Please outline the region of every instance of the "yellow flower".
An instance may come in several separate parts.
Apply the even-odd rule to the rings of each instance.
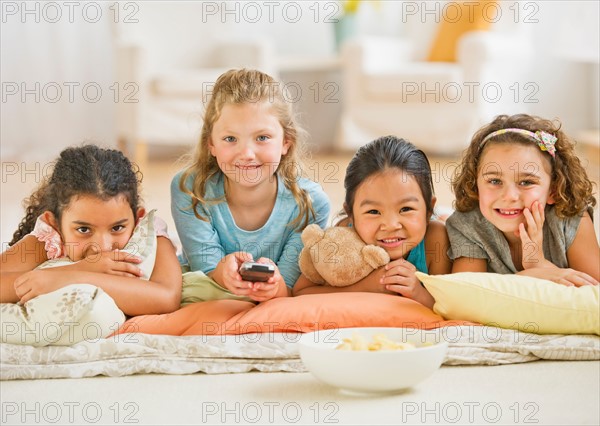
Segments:
[[[344,0],[340,3],[342,3],[342,8],[345,16],[346,15],[351,15],[357,13],[359,7],[362,0]],[[379,4],[379,0],[365,0],[369,3],[374,4],[377,8]]]
[[[348,14],[347,15],[356,13],[358,9],[359,3],[360,5],[361,0],[347,0],[342,2],[342,6],[343,8],[344,14]]]

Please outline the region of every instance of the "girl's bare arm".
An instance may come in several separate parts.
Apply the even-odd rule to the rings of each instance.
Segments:
[[[429,274],[434,275],[448,274],[452,272],[452,262],[447,254],[449,247],[449,240],[445,225],[443,223],[436,221],[431,221],[427,229],[427,232],[425,237],[426,259]]]
[[[97,274],[91,273],[93,282],[84,281],[98,286],[108,293],[115,301],[118,307],[126,314],[131,316],[136,315],[168,313],[179,309],[181,297],[182,277],[181,268],[173,245],[167,238],[157,237],[157,253],[152,275],[148,281],[142,279],[105,274]]]
[[[40,294],[46,293],[68,285],[82,283],[94,285],[101,288],[112,297],[119,308],[127,315],[158,314],[171,312],[179,308],[182,277],[180,266],[175,254],[175,249],[168,239],[159,236],[156,259],[152,275],[148,281],[137,278],[105,273],[74,270],[65,268],[51,268],[27,272],[18,279],[17,288],[17,295],[21,295],[20,301],[24,302]]]
[[[452,273],[467,272],[487,272],[487,261],[484,259],[474,258],[462,257],[454,260],[452,266]]]
[[[574,240],[567,252],[567,258],[570,268],[587,274],[597,281],[600,281],[600,251],[593,224],[589,215],[585,213],[582,218]]]
[[[0,261],[1,268],[0,275],[0,303],[15,303],[19,301],[19,298],[15,292],[14,285],[15,280],[22,275],[34,269],[47,260],[46,250],[43,242],[40,242],[35,236],[28,235],[19,241],[2,253]]]

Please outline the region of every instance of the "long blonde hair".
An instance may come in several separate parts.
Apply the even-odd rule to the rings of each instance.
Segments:
[[[206,199],[206,183],[212,177],[221,172],[216,159],[210,154],[209,143],[214,124],[219,118],[223,107],[228,104],[238,104],[262,102],[270,102],[272,110],[284,130],[284,139],[289,142],[288,152],[282,158],[276,172],[293,195],[299,208],[299,214],[288,226],[298,227],[298,232],[304,229],[316,215],[309,194],[297,184],[303,169],[300,149],[305,135],[304,131],[298,124],[291,105],[284,97],[281,84],[270,76],[257,70],[239,69],[232,69],[221,75],[216,81],[212,95],[206,107],[200,139],[193,156],[184,170],[179,181],[179,189],[191,197],[194,214],[199,219],[207,221],[197,210],[198,204],[223,202],[224,199]],[[194,176],[191,190],[185,185],[190,176]]]

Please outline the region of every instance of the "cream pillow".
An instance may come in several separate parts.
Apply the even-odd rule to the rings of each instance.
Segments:
[[[154,220],[155,210],[150,210],[138,223],[130,239],[126,245],[122,250],[136,256],[140,257],[143,261],[137,266],[143,271],[142,279],[149,280],[153,270],[156,258],[157,246],[157,238]]]
[[[81,283],[67,286],[55,291],[34,298],[23,305],[6,303],[0,305],[0,334],[2,343],[21,344],[36,346],[57,345],[71,345],[84,340],[93,340],[108,336],[118,329],[125,321],[125,316],[110,296],[101,289],[93,285]],[[142,258],[142,263],[138,264],[143,273],[142,278],[148,280],[152,272],[156,258],[157,242],[153,210],[140,220],[123,251]],[[36,269],[50,268],[72,263],[67,257],[45,262]]]
[[[446,319],[463,320],[539,334],[600,334],[599,286],[568,287],[546,280],[519,275],[471,272],[432,276],[418,272],[415,274],[435,299],[434,311]]]

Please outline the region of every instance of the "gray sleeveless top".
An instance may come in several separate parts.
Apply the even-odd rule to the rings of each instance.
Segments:
[[[493,225],[481,214],[480,210],[477,208],[467,213],[455,212],[447,219],[446,226],[450,242],[450,247],[447,254],[452,260],[462,257],[486,259],[488,272],[506,274],[518,272],[513,264],[508,243],[502,232]],[[562,219],[557,217],[552,206],[546,206],[545,213],[545,222],[543,228],[543,252],[546,259],[561,268],[568,268],[566,252],[574,240],[581,219],[579,215]]]

